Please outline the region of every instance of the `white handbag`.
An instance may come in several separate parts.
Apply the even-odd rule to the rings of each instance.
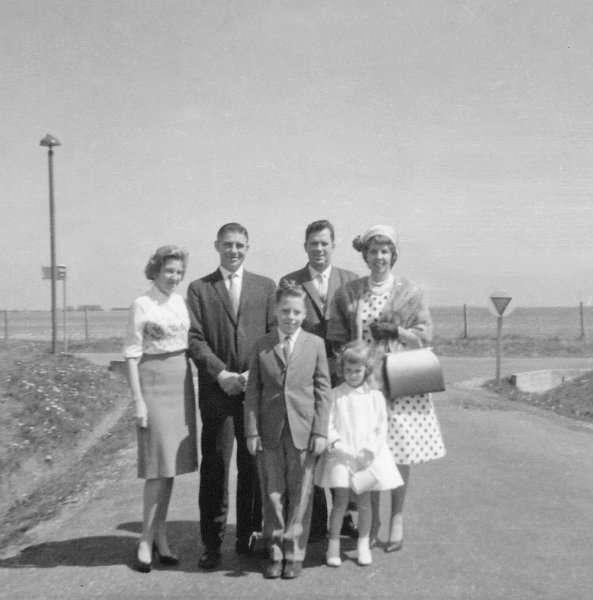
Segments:
[[[445,385],[442,369],[439,360],[430,347],[426,347],[386,354],[384,365],[390,400],[402,397],[444,391]]]

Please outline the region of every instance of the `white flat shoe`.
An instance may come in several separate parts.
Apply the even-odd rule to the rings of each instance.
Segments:
[[[342,565],[342,561],[340,557],[338,556],[328,556],[326,559],[326,564],[331,567],[339,567]]]

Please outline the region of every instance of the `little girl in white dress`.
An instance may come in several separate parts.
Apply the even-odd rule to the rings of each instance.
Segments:
[[[344,515],[350,498],[351,490],[355,490],[358,513],[358,565],[369,565],[372,561],[369,540],[372,518],[370,492],[396,488],[404,484],[387,444],[387,418],[385,398],[379,390],[373,388],[368,380],[373,368],[372,350],[363,342],[355,341],[346,344],[338,360],[345,382],[332,390],[328,433],[328,451],[324,454],[317,471],[317,485],[335,488],[334,500],[330,518],[329,543],[327,554],[327,565],[335,567],[341,566],[340,549],[340,532]],[[363,487],[359,487],[362,480],[367,484]]]

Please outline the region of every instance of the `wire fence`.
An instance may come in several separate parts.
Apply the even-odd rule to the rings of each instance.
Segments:
[[[570,340],[580,339],[585,340],[589,338],[593,329],[593,307],[581,305],[574,307],[518,307],[508,316],[504,316],[504,329],[506,334],[540,338],[558,338]],[[123,338],[125,332],[128,314],[126,310],[87,310],[83,311],[68,311],[64,314],[59,312],[57,337],[61,341],[89,342],[111,338]],[[486,307],[473,307],[464,305],[456,307],[431,307],[435,335],[447,339],[496,335],[496,319]],[[52,336],[51,311],[3,311],[3,340],[50,340]]]

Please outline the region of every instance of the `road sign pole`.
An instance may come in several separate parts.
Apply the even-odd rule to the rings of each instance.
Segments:
[[[497,317],[497,334],[496,357],[496,381],[497,389],[502,390],[501,371],[502,356],[503,344],[503,319],[502,315]]]
[[[514,308],[511,304],[512,298],[507,292],[495,292],[489,296],[490,303],[489,308],[492,314],[496,316],[497,320],[496,360],[496,387],[499,392],[502,388],[501,369],[502,362],[503,342],[503,314],[510,314]]]
[[[63,280],[63,331],[64,349],[64,353],[67,353],[68,349],[67,334],[67,312],[66,289],[66,278],[64,275]]]

